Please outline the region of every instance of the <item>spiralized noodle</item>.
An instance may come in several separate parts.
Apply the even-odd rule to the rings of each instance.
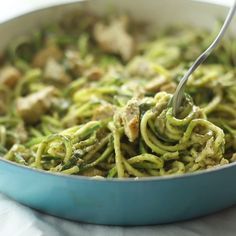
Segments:
[[[206,33],[186,28],[173,28],[159,32],[157,36],[148,36],[144,30],[143,24],[132,22],[126,17],[117,16],[104,19],[91,14],[84,15],[82,13],[69,15],[59,24],[46,27],[30,36],[14,41],[3,54],[0,71],[0,157],[30,167],[47,171],[72,175],[99,176],[110,178],[160,176],[193,172],[227,164],[235,160],[236,146],[236,87],[235,66],[236,44],[225,40],[210,59],[194,73],[187,86],[187,94],[178,114],[174,117],[169,103],[178,82],[188,66],[205,47],[212,36],[205,38]]]

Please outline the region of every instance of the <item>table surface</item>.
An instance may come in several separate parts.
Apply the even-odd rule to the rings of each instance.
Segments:
[[[0,194],[0,235],[5,236],[49,236],[111,236],[144,236],[194,236],[204,235],[211,236],[220,235],[229,236],[236,235],[236,207],[228,209],[216,214],[190,221],[173,224],[155,226],[139,227],[116,227],[93,225],[79,223],[73,222],[42,214],[15,202]],[[41,6],[46,6],[59,1],[57,0],[9,0],[1,3],[1,7],[0,22],[19,14]],[[212,2],[225,3],[230,4],[232,0],[208,0]],[[67,2],[66,0],[62,0],[59,2]]]

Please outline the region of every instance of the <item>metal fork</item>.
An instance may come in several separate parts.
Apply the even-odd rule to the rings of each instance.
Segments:
[[[236,0],[235,0],[232,6],[231,6],[228,14],[220,31],[215,39],[211,44],[195,61],[185,74],[180,81],[172,98],[169,105],[173,107],[173,115],[176,116],[181,105],[182,101],[184,97],[184,92],[189,76],[197,69],[200,64],[202,64],[215,48],[219,43],[224,35],[235,13],[236,9]]]

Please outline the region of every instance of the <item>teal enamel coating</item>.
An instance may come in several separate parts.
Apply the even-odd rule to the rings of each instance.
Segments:
[[[44,212],[65,218],[84,222],[113,225],[141,225],[167,223],[189,219],[212,213],[230,206],[236,203],[236,189],[235,185],[236,175],[236,165],[232,165],[216,170],[177,177],[155,178],[147,180],[97,180],[85,178],[84,177],[56,175],[18,166],[1,160],[0,165],[0,188],[2,192],[19,202]]]
[[[136,180],[132,179],[116,180],[97,180],[84,177],[59,175],[38,171],[17,165],[0,159],[0,191],[18,202],[52,215],[83,222],[112,225],[143,225],[156,224],[180,221],[209,214],[236,204],[236,164],[232,164],[216,169],[181,176],[159,177]],[[187,0],[134,0],[120,0],[95,0],[89,7],[103,15],[107,10],[107,6],[112,5],[129,12],[135,17],[164,25],[171,23],[190,22],[201,27],[210,27],[210,23],[214,22],[214,16],[225,15],[226,7]],[[0,48],[4,48],[11,39],[35,28],[36,25],[45,23],[56,19],[66,12],[73,10],[77,7],[81,7],[85,4],[81,2],[55,6],[36,11],[14,19],[0,25]],[[201,12],[201,18],[195,18],[196,12]],[[184,14],[189,11],[188,15]]]

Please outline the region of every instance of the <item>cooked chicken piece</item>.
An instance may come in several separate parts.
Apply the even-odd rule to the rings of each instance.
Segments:
[[[5,66],[0,72],[0,84],[3,84],[11,88],[13,88],[17,83],[20,79],[21,78],[21,74],[19,70],[12,66]]]
[[[69,76],[66,74],[64,69],[63,66],[58,63],[55,59],[51,58],[47,61],[44,72],[44,75],[45,79],[50,80],[53,82],[59,83],[62,84],[67,84],[71,81]]]
[[[56,89],[52,86],[48,86],[40,91],[29,95],[25,97],[18,98],[16,104],[17,110],[19,114],[24,120],[27,123],[31,124],[35,123],[41,119],[39,118],[49,110],[53,103],[54,98],[56,94]]]
[[[123,18],[116,19],[112,21],[109,25],[106,25],[102,23],[99,23],[95,24],[94,31],[94,37],[97,43],[98,43],[102,50],[109,53],[114,53],[119,55],[123,58],[122,59],[126,61],[130,59],[133,54],[134,50],[134,40],[131,36],[127,31],[127,19],[123,17]]]
[[[104,74],[104,72],[101,68],[97,67],[94,67],[90,69],[85,72],[85,75],[89,80],[94,81],[100,80],[101,78]]]
[[[122,122],[124,126],[124,130],[126,135],[129,139],[130,142],[133,142],[138,138],[139,134],[139,124],[140,114],[139,103],[137,99],[133,98],[134,99],[129,100],[127,104],[121,114],[121,116]]]
[[[106,119],[112,117],[113,117],[115,111],[115,107],[109,104],[104,104],[106,105],[102,105],[95,109],[92,120],[101,120]]]
[[[57,47],[53,45],[44,48],[37,53],[33,59],[33,64],[36,68],[37,67],[43,68],[47,62],[49,58],[52,58],[56,60],[60,60],[61,59],[63,55],[60,49]]]
[[[79,53],[76,51],[68,50],[67,52],[66,50],[65,57],[66,58],[65,63],[66,67],[76,76],[80,76],[84,70],[84,65]]]

